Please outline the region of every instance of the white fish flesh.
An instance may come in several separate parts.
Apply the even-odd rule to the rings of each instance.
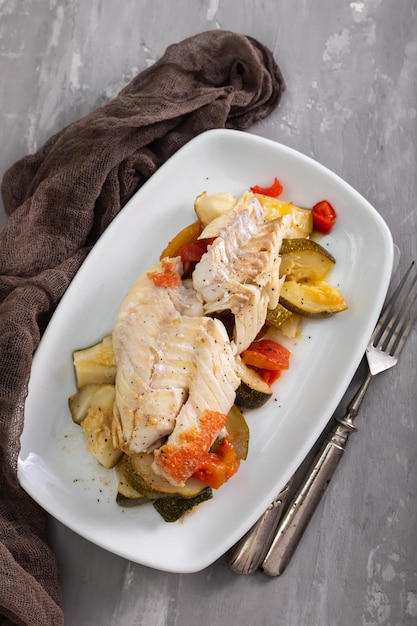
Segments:
[[[167,263],[171,263],[180,274],[183,269],[178,258],[155,265],[137,281],[120,307],[113,333],[113,345],[117,368],[113,428],[113,444],[130,455],[141,452],[149,452],[160,446],[167,436],[171,435],[167,443],[181,445],[190,434],[200,431],[199,423],[206,410],[217,412],[225,418],[234,402],[235,392],[240,380],[235,371],[235,360],[226,330],[220,321],[204,316],[201,298],[192,288],[188,288],[182,283],[176,287],[157,287],[149,276],[153,272],[163,272]],[[159,472],[176,484],[182,483],[198,468],[187,470],[181,478],[170,476],[168,464],[170,456]],[[214,432],[207,450],[225,423]]]
[[[286,215],[266,222],[262,206],[251,192],[245,192],[233,208],[213,220],[201,233],[200,238],[216,238],[195,268],[192,278],[194,288],[202,297],[206,314],[229,310],[235,315],[235,349],[238,355],[251,344],[264,324],[268,308],[276,308],[283,280],[279,278],[280,257],[279,252],[284,237],[291,226],[291,217]]]

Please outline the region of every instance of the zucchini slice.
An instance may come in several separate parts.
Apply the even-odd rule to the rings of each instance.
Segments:
[[[130,508],[145,504],[152,501],[150,499],[142,495],[136,498],[128,497],[124,495],[118,491],[116,497],[116,502],[120,507],[125,508]]]
[[[93,383],[86,385],[80,389],[68,399],[69,409],[74,423],[79,424],[84,420],[87,415],[89,409],[93,398],[96,392],[100,389],[102,385]]]
[[[88,384],[95,384],[108,383],[115,384],[116,366],[114,359],[114,355],[111,335],[104,338],[101,342],[90,347],[78,350],[73,353],[73,359],[78,389]]]
[[[280,325],[279,330],[281,334],[285,337],[289,339],[293,339],[298,336],[301,332],[302,326],[302,320],[303,320],[302,316],[292,313],[290,317],[289,317]]]
[[[241,380],[240,384],[236,391],[235,404],[239,409],[251,409],[258,408],[267,402],[272,396],[272,391],[269,386],[254,369],[244,364],[241,358],[236,358],[237,373]]]
[[[253,388],[242,381],[236,391],[235,406],[244,409],[254,409],[259,408],[265,404],[272,396],[272,392],[268,385],[268,393],[255,388]]]
[[[123,464],[123,473],[131,485],[138,491],[144,495],[152,499],[158,498],[164,496],[180,495],[186,497],[190,497],[197,494],[207,486],[203,483],[193,478],[189,478],[183,487],[177,487],[172,485],[163,477],[156,474],[151,467],[154,459],[153,454],[141,453],[127,458]]]
[[[230,411],[229,411],[225,427],[230,438],[237,457],[240,460],[245,460],[247,457],[249,446],[249,427],[243,415],[237,406],[235,404]]]
[[[189,497],[180,496],[160,497],[153,502],[153,506],[163,518],[165,522],[174,522],[179,520],[187,513],[191,512],[195,507],[208,500],[213,496],[211,487],[204,486],[206,487],[196,495]]]
[[[266,316],[266,322],[272,326],[279,327],[294,314],[287,309],[280,303],[273,309],[268,309]]]
[[[330,271],[333,267],[336,261],[332,254],[315,241],[304,238],[298,239],[284,239],[280,251],[281,260],[280,269],[280,276],[286,276],[287,280],[292,280],[296,281],[309,280],[317,281],[323,279]]]
[[[126,455],[125,454],[115,467],[118,477],[118,490],[116,498],[116,503],[123,507],[133,507],[150,501],[151,500],[139,492],[131,485],[124,475],[122,469],[123,461]]]
[[[323,281],[309,281],[305,282],[285,281],[282,287],[280,297],[280,302],[288,309],[297,314],[309,317],[325,317],[347,309],[347,305],[341,292],[338,288],[330,285]]]
[[[262,392],[270,397],[271,397],[272,392],[269,386],[253,368],[249,367],[244,363],[240,357],[236,357],[237,374],[242,382],[252,389]]]
[[[114,449],[112,440],[111,427],[113,416],[113,406],[115,394],[114,385],[107,384],[101,385],[92,398],[86,417],[82,420],[81,425],[83,429],[89,451],[96,459],[101,464],[107,468],[112,468],[119,460],[123,454],[121,450]]]

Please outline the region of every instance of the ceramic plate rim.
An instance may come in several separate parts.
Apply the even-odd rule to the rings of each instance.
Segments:
[[[18,477],[23,488],[50,514],[83,537],[115,554],[153,568],[180,573],[199,572],[224,554],[255,521],[278,489],[282,487],[312,447],[336,408],[359,364],[387,292],[393,264],[393,242],[388,226],[376,210],[350,185],[318,162],[290,147],[248,132],[229,130],[210,130],[194,138],[169,159],[130,200],[101,237],[79,270],[54,313],[34,356],[18,463]],[[253,431],[252,452],[236,476],[207,503],[179,524],[165,524],[149,512],[115,510],[114,496],[115,483],[94,466],[70,420],[65,414],[68,392],[74,385],[70,354],[58,354],[53,368],[49,367],[55,346],[75,349],[93,343],[110,330],[117,306],[137,275],[147,268],[152,228],[163,218],[163,227],[154,236],[155,262],[163,244],[193,217],[191,199],[206,188],[210,191],[241,191],[255,183],[266,184],[273,174],[280,176],[297,203],[318,201],[324,191],[339,208],[337,226],[325,242],[340,259],[332,276],[351,300],[348,311],[319,326],[314,321],[297,346],[293,346],[294,379],[289,371],[287,388],[274,387],[279,398],[272,407],[262,409],[248,416]],[[296,402],[290,393],[296,384],[299,394],[311,392],[313,346],[323,345],[330,351],[332,334],[347,333],[354,345],[341,349],[340,354],[349,361],[342,366],[335,357],[319,369],[334,370],[334,387],[326,398],[314,396],[308,404],[321,415],[310,423],[302,414],[304,396]],[[365,259],[364,242],[373,254],[360,276],[358,267]],[[309,179],[308,188],[298,188],[296,173]],[[133,229],[140,224],[142,248],[135,243]],[[142,202],[153,208],[151,214],[136,211]],[[310,357],[310,369],[302,368],[302,356]],[[363,219],[362,232],[354,222],[359,215]],[[280,451],[280,460],[272,461],[275,449]],[[97,304],[96,318],[91,311],[91,303]],[[45,393],[51,401],[44,407]],[[284,449],[283,440],[294,453]],[[179,544],[167,553],[167,546]],[[116,261],[109,253],[118,252]],[[76,482],[77,470],[81,478]]]

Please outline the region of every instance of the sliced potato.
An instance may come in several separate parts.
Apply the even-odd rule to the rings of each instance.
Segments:
[[[305,238],[297,239],[284,239],[280,251],[281,260],[280,269],[280,276],[286,276],[287,280],[292,280],[297,281],[309,279],[315,281],[322,280],[330,271],[334,266],[336,261],[332,254],[315,241]]]
[[[73,359],[78,389],[88,384],[96,384],[107,383],[114,384],[116,372],[116,366],[114,358],[112,339],[111,335],[108,335],[100,342],[90,347],[78,350],[73,353]]]
[[[312,317],[324,317],[347,309],[347,305],[341,292],[338,288],[330,285],[323,281],[309,281],[305,282],[285,281],[282,287],[280,297],[280,302],[288,309],[297,314]]]
[[[115,450],[113,446],[111,429],[111,425],[113,417],[113,408],[115,393],[114,385],[106,384],[101,386],[92,398],[86,417],[82,420],[81,425],[83,429],[89,451],[96,459],[99,463],[108,468],[112,468],[119,460],[123,454],[121,450]]]
[[[194,209],[202,225],[207,226],[212,221],[233,207],[237,203],[237,199],[231,192],[225,192],[208,194],[207,192],[202,192],[196,199],[194,203]]]

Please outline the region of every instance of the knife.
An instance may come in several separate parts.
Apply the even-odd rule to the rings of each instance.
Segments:
[[[260,565],[263,561],[275,535],[276,530],[284,509],[294,478],[292,478],[279,493],[259,519],[233,548],[229,556],[229,566],[231,570],[238,574],[247,575],[252,574]]]

